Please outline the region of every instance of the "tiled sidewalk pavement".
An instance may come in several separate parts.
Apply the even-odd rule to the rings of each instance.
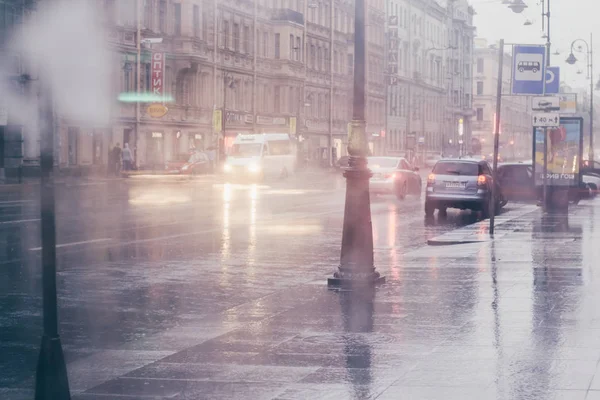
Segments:
[[[496,240],[449,246],[428,246],[401,255],[393,246],[376,250],[377,267],[389,281],[374,293],[340,293],[327,290],[324,279],[268,295],[187,326],[176,326],[162,334],[131,342],[119,349],[108,350],[68,365],[76,400],[121,399],[425,399],[551,399],[600,400],[600,307],[599,253],[600,213],[592,201],[573,208],[569,216],[544,216],[537,209],[500,223]]]

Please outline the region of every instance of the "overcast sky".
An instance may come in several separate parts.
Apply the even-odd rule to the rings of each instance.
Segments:
[[[586,79],[586,53],[574,53],[580,61],[573,67],[563,62],[569,55],[571,42],[576,39],[583,38],[589,43],[590,33],[593,33],[596,44],[600,45],[600,26],[597,22],[600,14],[600,0],[551,0],[551,31],[552,53],[558,50],[560,55],[551,54],[551,65],[561,67],[561,80],[575,87],[588,87],[590,81]],[[544,44],[546,40],[542,38],[541,11],[541,0],[524,0],[529,7],[521,14],[516,14],[499,0],[469,0],[476,12],[474,23],[477,29],[477,36],[485,38],[491,43],[495,42],[502,38],[508,43]],[[600,53],[594,52],[594,82],[600,75]],[[534,25],[526,26],[522,24],[529,19]],[[582,71],[581,75],[576,74],[578,70]]]

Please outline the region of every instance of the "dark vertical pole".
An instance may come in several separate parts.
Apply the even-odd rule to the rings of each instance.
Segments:
[[[553,196],[554,190],[549,190],[547,179],[547,163],[548,129],[544,126],[544,162],[543,175],[544,173],[543,182],[543,199],[542,197],[544,211],[546,211],[550,208],[549,205],[550,200]],[[547,23],[546,62],[546,66],[550,67],[551,47],[551,7],[550,0],[547,0],[547,6],[546,15]],[[546,93],[545,84],[546,80],[546,76],[544,76],[544,96]]]
[[[492,175],[493,173],[492,191],[490,207],[490,221],[489,230],[490,236],[494,236],[497,190],[497,174],[500,126],[503,77],[503,73],[504,43],[504,39],[501,39],[499,43],[498,58],[498,67],[496,103],[496,118],[494,130],[493,166]]]
[[[590,121],[589,144],[589,159],[592,167],[593,167],[594,153],[594,134],[593,130],[594,122],[594,100],[593,96],[594,92],[593,62],[593,36],[590,32],[589,57],[590,83]]]
[[[40,132],[42,137],[41,158],[41,226],[42,260],[43,319],[43,333],[36,375],[35,400],[70,400],[70,395],[67,372],[59,334],[56,276],[56,244],[55,221],[55,196],[53,176],[54,152],[54,114],[52,98],[49,88],[45,88],[40,99]]]
[[[371,286],[386,280],[375,270],[373,252],[373,237],[370,205],[369,184],[371,173],[367,166],[368,144],[366,133],[365,108],[365,83],[366,55],[365,21],[366,15],[365,0],[355,0],[355,37],[353,117],[348,143],[349,163],[349,168],[345,170],[344,175],[347,180],[340,265],[334,276],[328,280],[328,285],[355,288],[359,286]]]
[[[223,164],[225,162],[226,154],[225,148],[226,128],[226,119],[227,97],[227,86],[228,74],[223,70],[223,99],[222,122],[222,131],[220,157],[220,164]]]
[[[547,10],[546,14],[547,22],[547,48],[546,65],[550,67],[551,47],[551,33],[550,24],[551,20],[550,15],[551,17],[550,8],[550,0],[547,0]]]

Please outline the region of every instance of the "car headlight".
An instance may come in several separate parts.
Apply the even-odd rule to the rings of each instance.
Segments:
[[[224,170],[225,172],[229,172],[232,171],[232,166],[228,164],[225,164],[224,166]]]
[[[250,165],[249,164],[248,169],[249,171],[255,173],[260,171],[261,169],[260,165],[254,164]]]

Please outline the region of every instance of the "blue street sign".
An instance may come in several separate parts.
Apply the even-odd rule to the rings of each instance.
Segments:
[[[546,75],[545,64],[546,60],[546,47],[542,46],[532,46],[514,45],[513,48],[512,88],[512,94],[531,94],[540,95],[544,94],[544,78]]]
[[[545,94],[558,94],[560,85],[560,67],[546,67],[546,81]]]

